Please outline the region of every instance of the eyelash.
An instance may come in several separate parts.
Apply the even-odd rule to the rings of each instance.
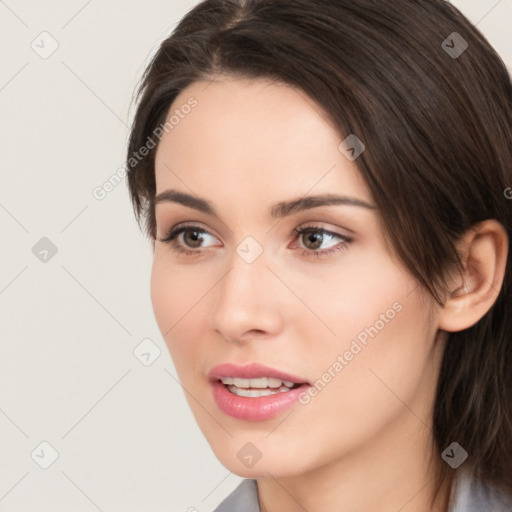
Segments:
[[[307,225],[302,225],[293,229],[292,233],[297,237],[309,232],[321,233],[323,235],[330,235],[342,239],[342,242],[328,249],[321,251],[302,249],[302,256],[309,256],[313,255],[317,257],[327,256],[347,248],[352,241],[352,238],[327,230],[317,226]],[[176,239],[182,232],[191,232],[210,233],[196,225],[183,225],[170,231],[166,237],[159,240],[160,242],[169,244],[171,249],[186,256],[195,256],[202,251],[186,249],[177,243]]]

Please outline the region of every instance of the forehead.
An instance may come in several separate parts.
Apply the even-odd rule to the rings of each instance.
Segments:
[[[251,196],[279,200],[290,196],[324,192],[337,192],[356,195],[362,199],[370,201],[370,195],[354,162],[349,161],[338,149],[342,139],[330,120],[320,107],[302,91],[287,85],[262,79],[252,80],[232,78],[209,82],[196,82],[181,92],[170,107],[166,119],[174,115],[171,129],[163,134],[155,159],[156,194],[170,187],[203,196],[216,196],[220,201],[232,199],[233,195],[244,197],[248,202]]]

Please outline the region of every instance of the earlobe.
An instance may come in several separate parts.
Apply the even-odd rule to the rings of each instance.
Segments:
[[[452,289],[443,309],[439,312],[439,328],[449,332],[457,332],[468,328],[476,323],[492,308],[498,297],[504,280],[508,250],[508,235],[502,224],[492,218],[474,226],[463,235],[457,245],[464,267],[464,271],[452,280]]]

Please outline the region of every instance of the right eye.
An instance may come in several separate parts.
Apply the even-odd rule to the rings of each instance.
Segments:
[[[215,239],[209,232],[196,225],[184,225],[174,228],[163,238],[158,241],[169,244],[173,250],[189,255],[201,252],[200,249],[210,246],[201,246],[202,242],[209,236]],[[210,245],[220,245],[215,243],[214,243]]]

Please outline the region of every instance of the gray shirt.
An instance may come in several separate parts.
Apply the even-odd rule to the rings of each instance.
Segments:
[[[483,486],[478,480],[474,480],[466,473],[462,472],[458,473],[451,490],[450,503],[448,512],[512,512],[512,499],[500,494],[493,489]],[[245,479],[238,486],[213,512],[260,512],[257,489],[257,481],[253,479]]]

